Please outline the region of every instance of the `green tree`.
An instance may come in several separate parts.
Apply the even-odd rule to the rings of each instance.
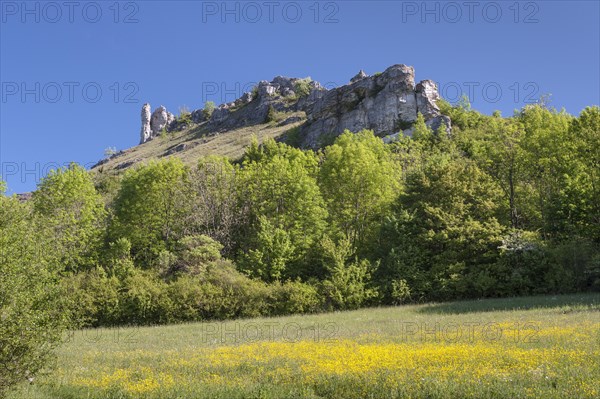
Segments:
[[[491,178],[472,161],[455,154],[440,154],[430,158],[424,168],[415,170],[408,178],[405,191],[401,197],[391,223],[395,233],[386,233],[387,241],[392,243],[393,247],[378,276],[388,293],[393,293],[388,283],[393,280],[404,279],[415,298],[445,299],[475,294],[488,294],[488,285],[482,290],[475,282],[487,265],[495,264],[504,229],[496,220],[500,212],[501,191]]]
[[[457,104],[453,106],[446,101],[441,99],[437,101],[437,105],[438,105],[442,114],[449,116],[451,118],[453,134],[469,129],[477,128],[485,124],[487,117],[472,109],[468,96],[463,95]]]
[[[189,204],[187,180],[187,169],[179,158],[171,158],[166,160],[154,161],[127,172],[123,178],[120,189],[114,201],[114,217],[110,230],[111,239],[115,240],[122,237],[128,239],[131,244],[131,249],[134,259],[137,263],[146,267],[154,266],[160,252],[164,250],[171,250],[177,240],[185,234],[186,228],[184,221],[189,210]]]
[[[316,155],[311,151],[302,151],[269,139],[263,146],[251,146],[245,157],[239,183],[243,207],[249,214],[247,226],[241,231],[240,246],[242,252],[250,256],[243,256],[239,258],[241,268],[255,275],[265,277],[265,273],[253,269],[259,265],[253,262],[260,258],[263,265],[260,270],[271,270],[269,279],[310,275],[308,268],[312,265],[311,250],[320,239],[326,225],[327,212],[315,177],[318,166]],[[275,248],[285,252],[279,254],[272,253]],[[283,269],[282,263],[287,264]]]
[[[423,143],[421,144],[427,145],[431,144],[433,139],[433,133],[429,127],[425,123],[424,116],[420,113],[418,113],[417,118],[413,126],[412,139],[418,143]]]
[[[105,228],[106,214],[102,197],[97,193],[90,175],[83,167],[74,164],[67,167],[51,171],[47,177],[43,178],[37,189],[33,194],[33,204],[36,215],[49,226],[56,240],[56,252],[60,254],[60,262],[65,265],[66,271],[76,271],[91,267],[97,262]]]
[[[289,274],[287,267],[294,262],[297,251],[287,231],[282,228],[274,226],[266,217],[261,216],[258,223],[259,225],[257,236],[255,240],[255,248],[250,248],[244,258],[243,265],[249,265],[251,274],[266,281],[276,281]]]
[[[529,230],[540,229],[542,238],[546,239],[563,234],[569,227],[569,217],[564,214],[566,197],[563,188],[566,183],[564,178],[570,174],[571,157],[573,156],[573,141],[567,136],[572,117],[565,112],[548,109],[541,105],[531,105],[523,108],[517,115],[518,120],[523,124],[524,134],[520,141],[520,145],[524,152],[524,166],[532,188],[532,205],[530,226],[526,226]]]
[[[16,198],[5,197],[0,182],[0,349],[0,398],[12,385],[31,379],[41,370],[50,366],[49,362],[53,357],[53,349],[60,343],[63,332],[70,326],[69,314],[64,293],[59,283],[59,277],[62,267],[54,251],[61,251],[53,243],[51,230],[37,223],[27,204],[20,204]]]
[[[371,264],[368,260],[364,259],[360,260],[353,254],[355,252],[349,239],[343,238],[336,243],[327,236],[321,242],[325,266],[328,272],[328,277],[322,282],[322,290],[325,297],[330,306],[336,309],[356,309],[368,301],[377,296],[377,290],[370,286],[372,273],[375,268]]]
[[[569,129],[569,139],[572,140],[575,154],[568,178],[566,191],[570,199],[571,213],[578,231],[600,245],[600,106],[588,107],[582,111],[578,118],[574,119]]]
[[[463,134],[460,140],[468,143],[469,151],[480,167],[484,170],[496,181],[503,192],[508,213],[506,219],[510,221],[511,227],[515,229],[520,228],[527,224],[528,204],[532,192],[527,173],[525,159],[525,152],[521,145],[524,134],[524,126],[515,118],[504,119],[500,118],[489,118],[488,123],[482,128]]]
[[[328,207],[331,223],[337,234],[348,237],[353,247],[358,248],[359,253],[369,246],[378,244],[379,226],[400,191],[400,165],[395,162],[389,147],[384,144],[381,139],[374,136],[372,131],[365,130],[355,134],[347,131],[336,139],[335,143],[325,149],[319,176],[319,183]]]
[[[235,233],[239,226],[243,225],[247,218],[247,213],[239,206],[239,196],[237,183],[239,168],[233,165],[226,157],[208,156],[200,159],[196,168],[189,172],[189,183],[191,192],[188,197],[191,209],[186,222],[194,233],[207,235],[223,245],[225,254],[231,253],[236,238]]]

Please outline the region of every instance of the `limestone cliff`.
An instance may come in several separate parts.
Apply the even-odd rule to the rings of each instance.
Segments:
[[[325,137],[337,136],[347,129],[354,132],[364,129],[370,129],[388,142],[400,134],[409,134],[418,113],[422,114],[427,124],[436,131],[442,123],[449,134],[452,124],[449,118],[441,114],[436,102],[440,98],[436,84],[431,80],[425,80],[415,84],[413,67],[400,64],[389,67],[382,73],[369,76],[362,70],[352,78],[349,84],[328,90],[316,82],[307,79],[289,78],[279,76],[270,81],[261,81],[251,93],[246,93],[236,101],[218,106],[207,120],[202,108],[191,112],[191,123],[204,125],[210,135],[237,128],[265,123],[271,111],[282,113],[302,111],[306,116],[306,120],[299,130],[298,136],[302,147],[317,148]],[[160,134],[163,129],[170,131],[180,127],[175,117],[162,106],[150,114],[150,104],[145,104],[142,110],[141,144]]]

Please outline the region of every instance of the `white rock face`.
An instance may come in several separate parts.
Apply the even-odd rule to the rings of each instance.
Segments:
[[[353,83],[327,91],[322,97],[315,102],[311,113],[307,113],[308,125],[303,127],[306,146],[314,148],[318,147],[321,134],[333,134],[338,135],[346,129],[355,132],[365,129],[373,129],[377,135],[387,135],[397,133],[404,123],[408,124],[414,122],[417,116],[417,104],[414,83],[414,68],[404,65],[394,65],[381,74],[368,77],[360,73],[352,79]]]
[[[440,99],[437,86],[435,82],[431,80],[423,80],[417,84],[415,90],[418,110],[426,120],[440,115],[440,110],[436,103]]]
[[[140,145],[159,135],[165,127],[166,127],[174,121],[175,117],[172,113],[168,112],[164,106],[161,106],[151,113],[151,105],[147,103],[143,105],[141,113],[141,123],[142,121],[140,136]]]
[[[151,121],[151,105],[147,103],[143,105],[141,113],[141,123],[142,121],[140,136],[140,144],[144,143],[152,138]]]
[[[399,137],[399,133],[409,135],[413,133],[409,126],[416,121],[418,113],[422,113],[427,125],[435,131],[443,124],[446,128],[446,133],[451,134],[451,120],[446,116],[442,115],[436,103],[440,97],[435,82],[428,80],[421,81],[415,87],[413,67],[400,64],[387,68],[383,73],[370,76],[360,72],[352,79],[350,84],[329,90],[320,98],[316,100],[311,110],[307,111],[308,122],[300,129],[305,138],[302,145],[318,149],[320,136],[324,134],[338,135],[346,129],[355,132],[365,129],[371,129],[379,136],[392,140]]]
[[[201,108],[192,112],[192,120],[196,123],[206,123],[206,129],[212,133],[223,132],[240,127],[265,123],[270,109],[285,113],[296,112],[305,112],[307,122],[300,126],[299,134],[302,147],[318,148],[325,138],[338,136],[346,129],[355,132],[365,129],[372,129],[377,136],[392,140],[402,135],[412,135],[412,125],[417,118],[418,112],[422,114],[427,125],[437,132],[440,127],[445,127],[447,134],[451,134],[451,120],[441,113],[436,103],[440,97],[436,83],[430,80],[424,80],[415,85],[413,68],[402,63],[387,68],[384,72],[369,76],[363,70],[353,77],[350,84],[328,90],[317,82],[302,80],[302,86],[297,85],[301,79],[278,76],[271,81],[260,81],[254,91],[245,94],[234,102],[219,105],[208,120]],[[142,143],[156,136],[175,119],[164,106],[160,106],[150,116],[150,106],[145,103],[142,113],[142,126],[141,139]],[[308,81],[308,94],[302,89],[302,95],[297,96],[298,87],[304,87]]]
[[[277,87],[266,81],[260,81],[258,85],[258,93],[260,97],[266,97],[274,95],[277,91]]]
[[[151,125],[152,135],[154,137],[160,134],[161,132],[168,124],[174,120],[174,116],[168,112],[165,107],[161,105],[161,106],[152,113],[150,127]]]

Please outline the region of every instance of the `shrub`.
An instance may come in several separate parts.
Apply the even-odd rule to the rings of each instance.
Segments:
[[[141,325],[165,323],[170,321],[168,316],[171,312],[172,303],[167,293],[167,284],[162,281],[153,272],[141,271],[137,270],[123,281],[119,296],[119,300],[121,304],[121,317],[120,322],[124,324],[132,324]]]
[[[278,113],[272,105],[270,105],[265,119],[265,123],[276,122],[278,118]]]
[[[101,268],[82,273],[66,278],[61,282],[69,293],[70,307],[74,318],[80,327],[88,327],[109,326],[119,322],[121,315],[119,296],[120,283],[117,277],[108,277]]]
[[[405,279],[394,279],[391,284],[392,290],[391,295],[395,304],[401,304],[410,301],[411,297],[411,291],[409,285]]]
[[[187,107],[184,106],[180,108],[180,113],[178,119],[177,117],[177,121],[181,124],[185,126],[188,126],[192,124],[192,119],[191,114]],[[165,126],[165,132],[167,131]]]
[[[118,152],[116,148],[117,147],[107,147],[104,151],[105,159],[109,159]]]
[[[205,104],[204,109],[203,107],[202,113],[205,119],[208,120],[210,119],[216,107],[214,102],[212,101],[206,101]]]
[[[193,235],[184,237],[177,242],[176,250],[179,260],[176,262],[177,266],[177,270],[189,273],[197,274],[203,272],[208,264],[215,262],[221,259],[221,251],[224,247],[220,243],[208,236],[204,235]]]
[[[246,317],[257,317],[269,314],[269,291],[267,285],[260,281],[251,279],[238,272],[229,261],[219,261],[210,265],[202,279],[204,292],[206,299],[201,310],[204,319],[220,319]]]
[[[311,87],[310,84],[313,80],[309,77],[310,78],[300,79],[296,81],[294,87],[296,95],[300,98],[305,97],[309,95],[311,91]]]
[[[199,321],[203,319],[203,315],[201,312],[202,306],[206,305],[205,287],[202,286],[202,282],[198,276],[186,275],[182,275],[168,286],[168,294],[172,304],[170,311],[169,320],[177,322],[184,322]]]
[[[316,287],[312,285],[298,281],[289,281],[282,284],[278,283],[271,285],[273,292],[274,300],[272,313],[276,315],[282,315],[302,313],[313,313],[321,310],[322,300]]]

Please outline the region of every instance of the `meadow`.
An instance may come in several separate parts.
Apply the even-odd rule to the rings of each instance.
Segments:
[[[47,374],[21,386],[9,399],[93,398],[415,398],[600,398],[600,294],[577,294],[401,306],[312,315],[211,322],[153,327],[136,327],[73,331],[59,349],[56,367]]]

